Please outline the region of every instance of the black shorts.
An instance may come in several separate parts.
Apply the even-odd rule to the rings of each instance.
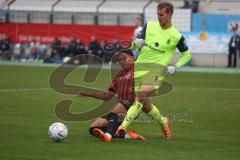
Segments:
[[[118,103],[124,104],[123,105],[127,111],[131,106],[132,106],[135,101],[136,100],[125,100]]]
[[[102,118],[107,119],[105,120],[109,121],[109,114],[111,113],[109,113],[105,114],[105,115],[100,118]],[[123,121],[123,120],[119,118],[119,122],[118,127],[120,126]]]
[[[127,100],[123,101],[118,103],[120,103],[124,106],[127,111],[128,111],[128,109],[132,106],[135,101],[131,100]],[[102,118],[106,119],[108,122],[109,118],[109,114],[111,113],[109,113],[105,114],[105,115],[100,118]],[[123,121],[123,119],[119,118],[119,126]]]

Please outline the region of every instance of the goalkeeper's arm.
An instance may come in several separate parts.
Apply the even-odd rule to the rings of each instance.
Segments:
[[[186,51],[181,53],[182,55],[180,59],[179,59],[175,65],[177,68],[181,68],[183,66],[188,62],[191,60],[191,55],[189,51],[189,50]]]
[[[181,56],[181,57],[177,62],[175,65],[177,68],[181,68],[183,66],[189,61],[191,60],[191,55],[187,45],[184,37],[182,36],[177,45],[178,50],[180,51],[182,55]]]
[[[174,66],[167,66],[165,73],[168,74],[172,74],[176,72],[189,61],[191,60],[191,55],[189,51],[187,44],[186,46],[185,38],[182,36],[177,45],[178,50],[180,51],[182,55],[181,56],[181,57]]]

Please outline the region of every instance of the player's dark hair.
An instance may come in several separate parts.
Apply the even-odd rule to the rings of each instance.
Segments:
[[[168,2],[160,2],[157,7],[157,10],[164,9],[166,9],[166,13],[171,14],[173,14],[174,10],[174,8],[172,4]]]
[[[123,49],[125,50],[120,50],[119,49],[118,54],[124,53],[130,56],[134,57],[133,53],[131,49]]]

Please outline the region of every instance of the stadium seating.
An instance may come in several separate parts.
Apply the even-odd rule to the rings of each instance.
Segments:
[[[104,13],[141,13],[143,12],[143,8],[148,2],[149,1],[143,0],[134,1],[124,0],[120,1],[116,0],[108,0],[99,8],[99,12]]]
[[[58,0],[17,0],[10,6],[10,10],[25,11],[51,11],[51,6]]]
[[[15,40],[21,40],[37,38],[44,43],[46,39],[52,39],[54,34],[50,33],[51,28],[47,26],[48,32],[42,31],[41,25],[50,24],[54,24],[48,26],[56,26],[54,32],[55,33],[62,34],[64,40],[68,39],[69,41],[74,34],[79,35],[79,33],[69,34],[65,33],[62,28],[68,26],[63,24],[68,24],[73,28],[77,26],[71,24],[79,24],[82,26],[90,25],[93,27],[104,27],[105,30],[108,27],[123,27],[133,28],[135,18],[140,17],[144,19],[144,23],[149,20],[156,19],[156,8],[159,0],[84,0],[0,0],[0,23],[9,22],[14,22],[12,23],[6,23],[6,26],[11,25],[17,29],[12,29],[17,32],[13,34],[12,31],[6,31],[8,27],[4,27],[0,28],[0,35],[6,33],[10,35]],[[239,8],[240,4],[238,0],[225,1],[219,0],[210,0],[210,2],[206,0],[189,0],[190,4],[188,7],[184,7],[184,3],[183,0],[169,0],[174,6],[174,10],[173,21],[174,25],[179,31],[183,33],[188,43],[192,53],[194,52],[192,64],[196,65],[201,64],[216,66],[225,66],[226,64],[227,49],[229,37],[231,36],[231,24],[240,24],[239,16],[240,12]],[[105,37],[107,36],[96,29],[91,30],[88,26],[86,33],[81,35],[82,40],[88,40],[89,34],[101,35],[99,37]],[[205,40],[201,39],[200,33],[204,31],[208,33]],[[24,24],[33,25],[32,31],[26,32],[30,29]],[[122,36],[122,35],[126,34],[126,29],[124,33],[116,33]],[[40,38],[44,32],[49,34],[44,34],[44,38]],[[22,34],[20,38],[13,35],[19,35]],[[18,27],[23,24],[24,28]],[[208,64],[206,60],[206,56],[209,61]],[[31,23],[41,23],[36,25]],[[25,32],[23,35],[23,28]],[[31,35],[25,33],[32,33]],[[112,36],[114,34],[108,34]],[[56,28],[58,29],[56,33]]]
[[[235,15],[240,14],[239,5],[240,7],[240,2],[236,0],[234,1],[235,0],[227,2],[225,1],[226,2],[220,1],[215,1],[208,3],[202,2],[202,0],[199,4],[199,12],[203,13],[207,13],[224,14],[231,14]]]
[[[60,1],[54,8],[54,11],[61,12],[96,12],[97,10],[97,6],[103,1],[101,0],[90,0],[92,1],[86,0],[64,0]]]
[[[10,6],[10,21],[15,22],[27,22],[29,21],[35,23],[51,23],[50,16],[52,11],[54,12],[52,22],[58,24],[95,24],[96,22],[95,15],[98,15],[97,23],[101,25],[133,25],[135,17],[142,17],[142,15],[145,15],[145,20],[156,19],[156,7],[157,3],[154,1],[138,0],[134,1],[122,0],[123,1],[115,0],[108,0],[104,1],[100,0],[63,0],[59,1],[55,0],[16,0]],[[180,31],[191,31],[191,13],[190,9],[184,10],[181,9],[175,9],[176,11],[173,19],[174,23]],[[182,6],[184,2],[177,0],[171,0],[175,7],[178,8]],[[31,14],[28,13],[31,12]]]
[[[0,0],[0,10],[7,10],[8,4],[9,3],[13,0]]]

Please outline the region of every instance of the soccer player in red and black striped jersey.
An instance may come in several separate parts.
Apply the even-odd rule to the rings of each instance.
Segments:
[[[85,96],[94,98],[102,100],[109,100],[115,95],[117,95],[118,99],[117,103],[113,109],[107,114],[102,117],[96,119],[91,125],[89,129],[90,134],[99,138],[105,142],[110,142],[112,138],[116,138],[114,135],[118,128],[121,123],[121,119],[123,119],[126,113],[130,106],[134,103],[135,99],[134,84],[134,57],[131,50],[120,51],[117,55],[118,61],[121,66],[121,69],[112,80],[111,84],[109,85],[108,92],[100,92],[96,93],[88,91],[80,91],[78,95],[81,96]],[[119,138],[126,138],[144,140],[143,136],[137,134],[135,131],[131,130],[126,134],[122,137],[116,137]]]
[[[116,75],[113,79],[108,89],[109,91],[117,95],[118,97],[118,103],[120,103],[124,105],[127,110],[129,108],[129,104],[133,103],[135,97],[135,93],[133,88],[134,84],[134,79],[133,81],[134,74],[133,76],[134,66],[132,56],[127,55],[127,53],[123,52],[125,53],[120,53],[118,56],[118,60],[119,62],[122,66],[122,68]]]

